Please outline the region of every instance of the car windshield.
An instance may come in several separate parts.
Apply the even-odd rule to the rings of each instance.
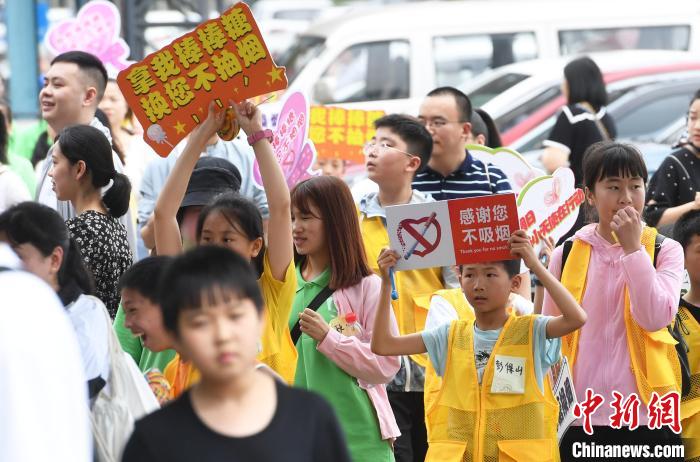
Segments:
[[[528,75],[520,73],[507,73],[487,82],[469,93],[469,97],[474,107],[480,107],[482,106],[496,96],[504,92],[513,86],[526,79]]]
[[[277,64],[286,67],[286,74],[289,84],[291,84],[304,67],[316,56],[320,55],[325,43],[325,38],[316,36],[309,36],[308,35],[298,37],[293,45],[286,50],[278,60]]]

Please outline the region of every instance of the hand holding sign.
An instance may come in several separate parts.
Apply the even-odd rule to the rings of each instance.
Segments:
[[[193,131],[190,136],[192,139],[197,138],[203,143],[205,143],[219,130],[223,123],[225,118],[225,110],[217,110],[217,106],[213,101],[209,103],[207,116],[203,123],[197,126]]]
[[[396,251],[387,248],[383,248],[380,253],[377,262],[380,270],[380,274],[381,278],[385,281],[389,281],[390,277],[390,270],[394,268],[401,257]]]
[[[261,111],[251,101],[245,101],[239,104],[231,102],[235,111],[237,122],[246,135],[250,135],[259,131],[262,130],[262,120]]]
[[[530,239],[526,232],[522,230],[516,230],[511,236],[509,240],[510,249],[512,254],[513,255],[521,258],[528,268],[532,269],[535,265],[540,264],[539,258],[538,258],[530,241]]]

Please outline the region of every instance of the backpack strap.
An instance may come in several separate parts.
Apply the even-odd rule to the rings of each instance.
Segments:
[[[325,286],[314,298],[309,304],[307,308],[317,311],[321,304],[327,300],[333,293],[335,289],[331,289],[329,286]],[[292,342],[296,344],[301,335],[301,330],[299,320],[297,320],[290,334],[291,334]]]
[[[660,251],[662,244],[666,237],[666,236],[663,235],[659,233],[656,234],[654,248],[653,265],[656,269],[657,257]]]
[[[563,251],[562,256],[561,271],[563,275],[563,273],[566,262],[571,251],[573,246],[573,240],[566,240],[563,244]]]

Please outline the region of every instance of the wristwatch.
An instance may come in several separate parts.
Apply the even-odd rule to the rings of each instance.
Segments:
[[[253,146],[254,144],[262,139],[267,138],[271,143],[273,139],[273,133],[271,129],[265,129],[256,132],[248,136],[247,139],[249,145]]]

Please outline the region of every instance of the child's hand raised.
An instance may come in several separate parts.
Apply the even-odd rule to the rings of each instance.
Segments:
[[[616,236],[621,246],[627,255],[641,249],[642,222],[641,216],[637,210],[630,206],[627,206],[617,212],[614,216],[610,225]]]
[[[398,253],[388,248],[384,248],[380,253],[377,261],[382,279],[386,282],[390,282],[389,270],[395,266],[398,261],[400,257]]]
[[[191,132],[190,137],[194,139],[198,139],[205,142],[212,138],[222,126],[225,118],[225,110],[217,110],[216,104],[212,101],[209,105],[207,118]]]
[[[230,103],[233,107],[236,114],[237,120],[242,130],[249,136],[263,129],[262,124],[262,114],[259,108],[250,101],[246,100],[241,103],[237,104],[230,100]]]
[[[511,236],[509,240],[510,249],[512,255],[522,258],[528,268],[532,269],[533,267],[539,263],[539,260],[530,241],[530,239],[524,230],[516,230]]]
[[[545,267],[548,267],[551,255],[555,247],[555,243],[551,236],[547,236],[547,237],[541,240],[542,244],[543,244],[541,249],[539,253],[539,257]]]

